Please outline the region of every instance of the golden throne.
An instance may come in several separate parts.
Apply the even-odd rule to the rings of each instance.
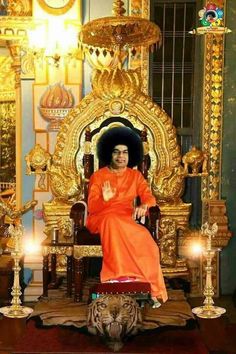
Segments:
[[[181,156],[176,137],[176,131],[169,116],[145,94],[141,90],[142,85],[140,70],[122,70],[117,68],[113,70],[94,71],[92,79],[92,92],[85,97],[76,108],[71,111],[62,123],[58,136],[52,163],[49,172],[53,200],[44,204],[45,232],[50,238],[50,229],[55,228],[59,229],[59,242],[65,243],[65,238],[68,243],[68,247],[75,243],[72,233],[67,235],[59,225],[63,225],[63,220],[68,221],[71,209],[78,200],[86,200],[88,180],[92,172],[90,163],[96,154],[96,142],[102,132],[109,127],[116,125],[127,125],[143,133],[143,139],[145,158],[150,165],[148,170],[143,168],[156,199],[161,215],[158,226],[158,240],[161,253],[161,260],[164,276],[173,277],[178,277],[188,276],[188,270],[185,259],[179,256],[178,243],[178,230],[187,230],[191,205],[184,203],[181,199],[184,189],[185,172],[181,162]],[[101,245],[88,245],[81,247],[74,245],[73,250],[75,260],[85,257],[101,255]],[[77,237],[81,222],[74,224]],[[94,158],[94,169],[98,169],[98,161]],[[80,274],[81,269],[75,271]]]

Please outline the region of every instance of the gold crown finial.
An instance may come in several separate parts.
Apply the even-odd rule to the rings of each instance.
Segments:
[[[124,2],[121,0],[115,0],[113,4],[113,8],[112,13],[113,15],[119,17],[124,15],[126,11],[124,8]]]

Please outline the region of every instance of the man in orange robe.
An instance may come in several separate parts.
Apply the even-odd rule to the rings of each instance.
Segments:
[[[159,252],[158,247],[147,229],[135,221],[136,218],[140,218],[146,215],[149,207],[156,205],[156,201],[152,194],[146,181],[140,172],[132,167],[136,166],[141,160],[143,154],[141,138],[129,128],[125,127],[116,127],[108,130],[102,135],[98,143],[98,158],[107,166],[100,169],[93,174],[90,179],[88,203],[88,207],[89,215],[87,221],[87,226],[91,233],[100,233],[103,255],[103,262],[101,274],[101,282],[118,280],[124,278],[133,280],[149,282],[151,286],[151,293],[154,303],[154,307],[159,307],[161,303],[157,301],[161,298],[163,302],[167,300],[167,293],[160,265]],[[134,209],[134,200],[138,195],[142,204]]]

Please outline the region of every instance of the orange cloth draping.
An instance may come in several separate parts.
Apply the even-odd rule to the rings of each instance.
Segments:
[[[160,265],[159,249],[149,232],[145,227],[137,223],[132,217],[134,198],[139,196],[143,204],[147,204],[148,207],[156,205],[156,201],[152,194],[146,181],[142,175],[138,170],[128,168],[124,171],[120,173],[114,173],[108,167],[104,167],[94,173],[90,179],[89,190],[88,207],[89,215],[87,219],[87,226],[91,233],[100,233],[103,255],[103,263],[101,273],[101,282],[124,277],[135,277],[137,280],[149,282],[151,285],[152,296],[156,296],[164,301],[167,301],[167,293]],[[102,191],[102,187],[106,181],[109,181],[112,187],[116,189],[116,193],[113,198],[106,202],[103,200]]]

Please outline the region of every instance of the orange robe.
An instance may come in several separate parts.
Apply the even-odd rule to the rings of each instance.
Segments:
[[[103,263],[101,273],[101,282],[124,277],[134,277],[140,281],[145,281],[151,283],[151,288],[152,296],[156,296],[164,301],[167,301],[167,293],[160,265],[159,249],[149,232],[144,226],[137,224],[132,217],[133,209],[133,204],[135,197],[139,196],[141,200],[142,204],[146,204],[150,207],[156,205],[156,201],[152,194],[146,181],[140,172],[134,169],[128,168],[123,172],[118,174],[111,171],[108,167],[104,167],[94,173],[90,179],[88,205],[89,215],[87,219],[87,227],[91,232],[100,234],[103,253]],[[109,181],[112,187],[117,189],[114,197],[107,202],[103,200],[102,191],[102,187],[105,181]]]

